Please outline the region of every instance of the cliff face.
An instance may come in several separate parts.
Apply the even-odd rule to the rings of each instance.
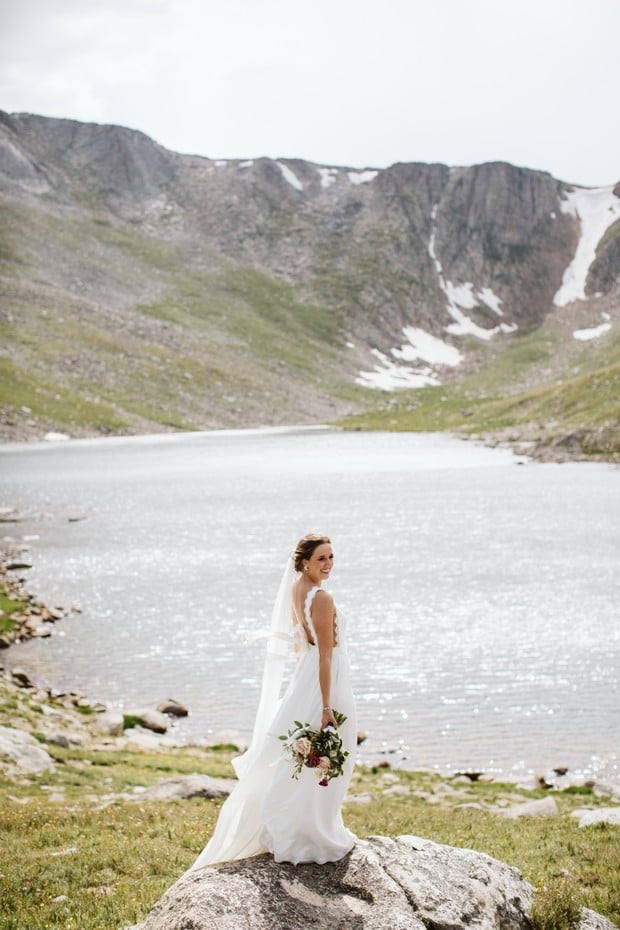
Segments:
[[[214,160],[169,152],[138,131],[33,116],[0,114],[0,192],[6,224],[1,243],[2,274],[18,309],[34,297],[38,308],[79,304],[103,332],[140,325],[159,346],[177,345],[180,356],[186,356],[182,328],[200,323],[207,356],[220,343],[220,355],[209,360],[231,374],[241,354],[263,371],[278,364],[263,345],[298,327],[299,347],[324,373],[301,375],[283,350],[290,386],[309,391],[312,397],[348,393],[362,368],[374,367],[384,375],[365,384],[389,386],[389,371],[405,384],[435,383],[468,354],[468,336],[481,343],[536,328],[551,310],[583,234],[580,211],[567,207],[575,190],[547,174],[497,163],[466,168],[402,163],[379,171],[320,166],[299,160]],[[610,190],[600,208],[619,220],[605,225],[582,282],[588,293],[608,293],[619,287],[620,197]],[[153,319],[166,320],[168,332],[157,332]],[[431,336],[432,352],[419,348]],[[260,321],[262,341],[252,332]],[[314,414],[323,414],[314,400],[310,405]],[[214,423],[202,413],[197,422]],[[286,418],[295,413],[288,403]]]

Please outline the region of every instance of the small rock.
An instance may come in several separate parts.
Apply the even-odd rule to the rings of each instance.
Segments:
[[[33,638],[47,638],[52,635],[52,631],[49,626],[44,625],[35,628],[32,633]]]
[[[180,718],[188,716],[189,712],[188,708],[180,702],[169,698],[159,703],[157,707],[157,711],[163,714]]]
[[[22,668],[13,668],[11,671],[11,675],[12,681],[20,687],[29,688],[35,687],[28,674]]]
[[[51,857],[62,857],[70,855],[78,854],[78,847],[65,847],[67,848],[50,853]]]
[[[55,733],[46,737],[47,742],[53,745],[59,746],[63,748],[70,748],[70,742],[67,736],[63,733]]]
[[[153,733],[137,727],[124,730],[124,736],[128,743],[135,745],[142,749],[157,751],[162,748],[162,740]]]
[[[383,790],[382,794],[386,797],[392,797],[407,796],[410,794],[410,790],[408,786],[400,784],[389,787]]]
[[[54,768],[54,761],[41,746],[36,739],[27,732],[6,727],[0,726],[0,755],[6,756],[12,761],[19,772],[37,774]]]
[[[557,802],[550,796],[539,800],[529,801],[506,808],[492,808],[491,812],[509,819],[515,819],[523,817],[537,817],[556,816],[558,812]]]
[[[381,782],[388,785],[394,785],[400,783],[399,776],[394,773],[390,772],[386,772],[380,776]]]
[[[349,803],[366,804],[370,803],[375,800],[375,796],[371,793],[365,792],[366,793],[352,794],[347,795],[345,799],[345,803]]]
[[[143,790],[140,794],[141,799],[166,801],[174,799],[184,799],[196,797],[200,797],[209,799],[227,797],[236,783],[235,779],[214,778],[204,775],[189,775],[167,780],[151,786]]]
[[[169,724],[164,714],[155,710],[139,710],[137,711],[129,711],[127,715],[135,719],[140,726],[153,732],[162,734],[167,732]]]
[[[110,736],[121,736],[124,728],[124,721],[123,714],[119,712],[110,710],[103,713],[96,718],[94,722],[96,727],[104,733]]]
[[[553,785],[547,781],[544,775],[540,774],[535,776],[535,782],[537,787],[544,789],[549,789],[553,787]]]
[[[579,828],[591,826],[600,823],[604,823],[620,826],[620,806],[614,807],[591,809],[582,809],[573,811],[571,816],[579,818]]]
[[[620,787],[616,784],[606,784],[601,782],[591,783],[585,782],[586,786],[593,788],[595,796],[600,797],[611,797],[612,799],[620,801]]]
[[[13,571],[32,569],[32,563],[25,561],[14,560],[7,562],[5,566],[6,570]]]

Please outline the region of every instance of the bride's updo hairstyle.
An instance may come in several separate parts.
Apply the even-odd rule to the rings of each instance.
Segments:
[[[299,540],[294,550],[291,554],[294,564],[295,571],[301,572],[303,568],[303,561],[310,559],[314,551],[319,545],[326,544],[331,544],[331,540],[327,536],[316,534],[308,534]]]

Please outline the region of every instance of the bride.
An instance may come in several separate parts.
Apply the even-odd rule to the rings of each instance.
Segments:
[[[271,852],[276,860],[294,863],[337,861],[349,852],[357,839],[343,824],[341,806],[352,774],[356,741],[355,709],[345,643],[345,623],[330,594],[321,585],[329,578],[334,559],[332,544],[327,536],[310,534],[300,539],[286,566],[275,603],[269,635],[261,694],[251,744],[246,754],[232,761],[239,780],[221,809],[214,834],[191,868]],[[293,767],[279,737],[293,728],[296,720],[316,728],[337,727],[334,711],[347,716],[338,731],[347,754],[342,775],[329,781],[327,787],[320,786],[315,768],[302,767],[298,780],[292,777]],[[288,687],[280,700],[284,664],[294,644],[298,662]]]

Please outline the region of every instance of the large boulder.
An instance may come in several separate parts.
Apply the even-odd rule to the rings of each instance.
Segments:
[[[278,864],[268,855],[209,866],[185,873],[157,903],[140,930],[267,930],[301,930],[312,926],[324,930],[511,930],[532,930],[528,916],[534,892],[518,870],[478,852],[439,845],[411,835],[395,838],[375,837],[359,842],[348,856],[336,863],[298,865]],[[604,918],[586,911],[579,930],[613,930],[613,925]]]
[[[25,774],[38,774],[54,768],[54,761],[37,740],[28,733],[24,731],[2,726],[0,726],[0,758],[4,757],[13,763],[13,771]]]

